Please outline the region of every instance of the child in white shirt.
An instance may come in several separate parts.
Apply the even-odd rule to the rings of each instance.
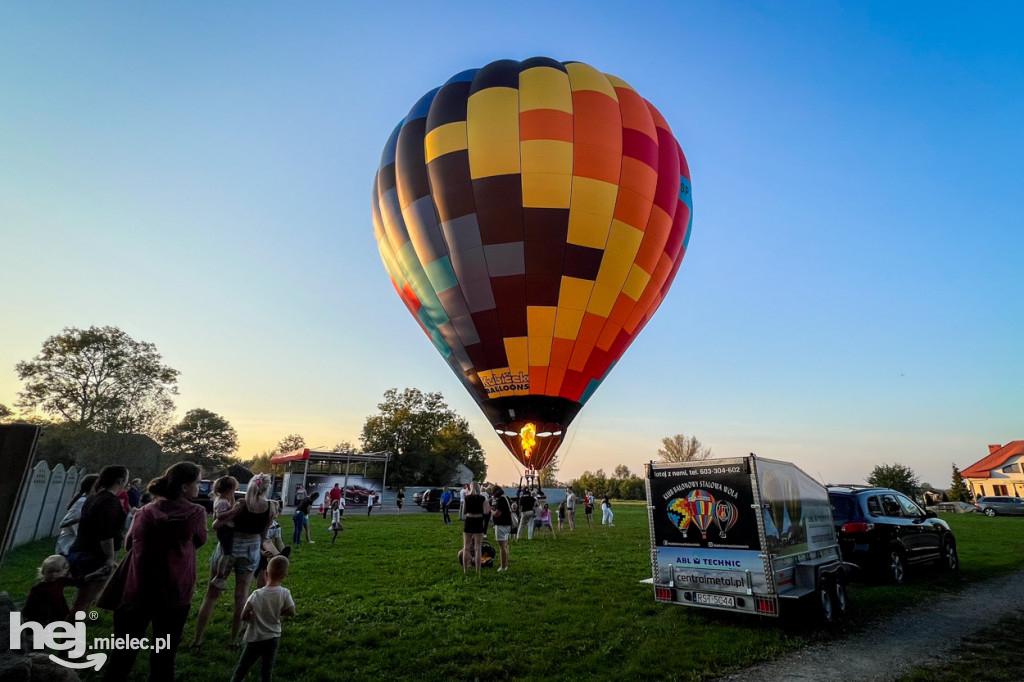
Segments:
[[[267,569],[268,580],[267,585],[254,591],[249,597],[243,609],[241,618],[249,623],[244,636],[245,646],[231,680],[233,682],[241,682],[257,659],[262,659],[262,680],[271,680],[276,654],[282,631],[281,620],[283,616],[293,616],[295,612],[295,603],[289,590],[281,585],[288,572],[289,560],[283,556],[276,556],[270,560]]]

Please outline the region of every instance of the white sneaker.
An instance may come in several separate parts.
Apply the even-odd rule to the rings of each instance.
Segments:
[[[315,541],[311,540],[309,540],[308,543],[311,544],[315,544]]]

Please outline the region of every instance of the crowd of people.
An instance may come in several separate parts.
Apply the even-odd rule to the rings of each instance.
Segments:
[[[197,585],[197,550],[208,541],[207,510],[192,501],[198,496],[203,470],[191,462],[179,462],[144,487],[139,479],[130,480],[128,468],[114,465],[84,477],[60,524],[55,554],[44,560],[23,608],[22,618],[44,624],[72,621],[74,613],[98,606],[113,613],[114,637],[141,638],[152,627],[152,638],[167,638],[168,648],[150,653],[150,680],[173,679],[174,665]],[[213,482],[213,530],[217,544],[209,561],[209,582],[196,617],[195,636],[188,649],[200,650],[216,604],[234,578],[231,641],[244,645],[233,678],[240,681],[258,660],[265,680],[271,680],[283,617],[295,614],[295,601],[282,583],[288,573],[291,547],[284,544],[279,520],[280,502],[271,499],[271,478],[264,473],[252,477],[240,500],[239,481],[228,475]],[[463,545],[458,558],[465,572],[498,562],[498,573],[509,569],[509,541],[547,529],[556,540],[556,530],[574,530],[577,498],[570,487],[554,515],[542,489],[521,488],[511,499],[501,486],[473,483],[443,499],[442,507],[448,524],[448,508],[458,498],[459,517],[463,523]],[[293,543],[310,542],[309,517],[321,494],[313,492],[300,498],[293,514]],[[331,518],[332,544],[343,529],[345,497],[337,484],[324,495],[322,514]],[[113,650],[104,672],[104,680],[126,680],[138,654],[134,649]],[[588,489],[581,499],[589,526],[593,529],[594,496]],[[610,500],[602,499],[602,524],[614,526]],[[497,550],[483,541],[492,524]],[[368,497],[368,515],[379,503],[379,495]],[[404,501],[404,489],[395,498],[399,515]],[[64,590],[76,589],[70,608]]]

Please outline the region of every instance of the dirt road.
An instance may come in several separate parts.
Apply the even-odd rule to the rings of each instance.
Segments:
[[[844,682],[892,680],[922,665],[935,663],[948,657],[965,636],[992,624],[1004,616],[1024,612],[1024,570],[997,579],[976,584],[957,594],[937,598],[926,606],[905,611],[894,617],[868,626],[864,630],[843,639],[807,647],[769,663],[761,664],[721,678],[722,682],[777,682],[781,680],[840,680]]]

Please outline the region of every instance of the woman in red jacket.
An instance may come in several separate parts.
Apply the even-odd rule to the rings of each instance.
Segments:
[[[153,480],[147,488],[155,499],[137,511],[126,541],[128,551],[107,591],[122,589],[119,602],[114,612],[114,634],[118,637],[144,637],[148,626],[152,622],[152,638],[170,636],[170,648],[159,652],[150,651],[150,680],[173,680],[175,656],[189,612],[196,584],[196,552],[207,540],[206,513],[203,507],[190,501],[198,495],[202,473],[200,467],[190,462],[180,462],[169,468],[162,477]],[[104,680],[124,680],[128,678],[138,651],[114,650],[105,673]],[[117,599],[116,595],[106,594],[100,603]]]

